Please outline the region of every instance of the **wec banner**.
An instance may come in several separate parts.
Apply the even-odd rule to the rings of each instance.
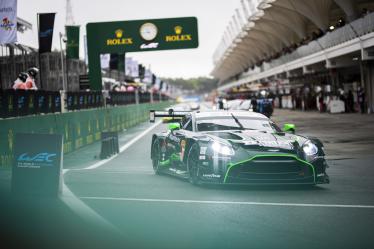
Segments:
[[[51,52],[51,49],[53,34],[54,27],[55,13],[41,13],[43,14],[38,14],[39,32],[39,53]]]
[[[17,41],[17,0],[0,0],[0,44],[2,44],[13,43]]]
[[[12,191],[14,194],[27,195],[50,196],[55,197],[61,192],[61,172],[63,160],[63,137],[59,134],[30,134],[18,133],[15,135],[14,156],[14,160],[12,170]]]

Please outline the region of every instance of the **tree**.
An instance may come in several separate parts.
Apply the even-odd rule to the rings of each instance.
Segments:
[[[179,78],[163,78],[162,80],[169,83],[169,84],[177,87],[184,90],[195,91],[195,92],[200,94],[202,93],[206,93],[210,92],[217,87],[218,80],[213,78],[203,77],[200,77],[196,78],[191,78],[187,79]]]

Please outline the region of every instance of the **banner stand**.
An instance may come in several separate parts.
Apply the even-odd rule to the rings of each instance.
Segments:
[[[59,134],[33,134],[17,133],[15,136],[14,159],[12,167],[12,183],[11,185],[12,195],[26,197],[34,196],[41,197],[58,197],[62,192],[62,174],[61,176],[63,160],[63,136]]]

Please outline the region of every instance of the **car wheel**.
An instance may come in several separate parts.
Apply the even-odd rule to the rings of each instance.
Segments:
[[[196,185],[200,185],[201,183],[201,181],[199,175],[199,169],[198,165],[199,161],[198,156],[199,158],[199,148],[197,144],[193,144],[195,145],[192,145],[188,155],[187,161],[187,165],[189,176],[189,180],[192,184]]]
[[[160,174],[160,157],[161,159],[160,150],[160,145],[158,141],[154,142],[152,151],[153,151],[152,163],[153,169],[155,173],[156,174]]]

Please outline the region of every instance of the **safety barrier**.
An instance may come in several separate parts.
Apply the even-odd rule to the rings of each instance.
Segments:
[[[0,90],[0,118],[5,118],[10,117],[30,115],[35,114],[61,112],[61,101],[59,92],[55,92],[39,90],[37,91],[16,90],[10,89],[12,90]]]
[[[60,92],[39,90],[35,91],[25,90],[11,90],[0,90],[0,118],[5,118],[22,116],[45,113],[43,114],[61,112],[61,106],[62,104]],[[79,92],[66,92],[66,109],[70,111],[104,107],[105,103],[112,106],[127,105],[136,103],[136,92],[109,92],[106,96],[100,91],[81,91]],[[146,92],[145,93],[139,92],[138,95],[139,103],[149,103],[151,99],[150,93]],[[155,94],[153,99],[156,101],[169,101],[169,96],[162,94]]]
[[[0,168],[12,165],[14,145],[14,137],[16,133],[31,133],[54,134],[62,134],[64,138],[64,153],[68,153],[76,150],[82,147],[101,140],[101,135],[103,131],[119,132],[145,121],[149,118],[149,110],[154,109],[164,109],[172,103],[170,102],[159,102],[151,104],[152,103],[134,104],[114,107],[90,109],[71,112],[29,116],[4,119],[0,120]]]
[[[93,108],[102,107],[104,104],[102,92],[68,92],[66,97],[67,101],[66,105],[68,110],[77,110]]]

